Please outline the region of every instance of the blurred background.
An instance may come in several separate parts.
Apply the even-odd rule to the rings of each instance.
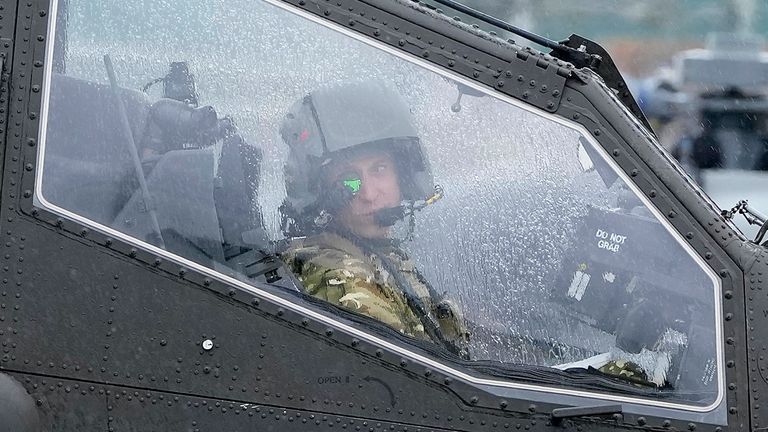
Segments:
[[[719,32],[765,34],[768,29],[768,3],[764,0],[460,0],[460,2],[518,26],[555,40],[565,39],[573,32],[599,42],[609,50],[622,71],[631,76],[641,77],[653,75],[657,68],[668,63],[673,55],[681,50],[704,47],[709,34]]]
[[[623,74],[643,110],[653,126],[661,144],[672,153],[695,181],[724,209],[730,209],[743,199],[763,214],[768,213],[768,56],[766,37],[768,33],[768,0],[458,0],[462,3],[553,40],[564,40],[574,33],[595,41],[606,48]],[[736,225],[752,239],[760,226],[749,225],[743,217],[736,216]],[[516,36],[497,31],[501,36],[518,40]],[[493,30],[489,26],[479,25],[484,29]]]

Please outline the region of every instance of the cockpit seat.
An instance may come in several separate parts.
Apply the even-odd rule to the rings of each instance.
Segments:
[[[50,116],[47,123],[43,182],[42,187],[43,197],[50,203],[75,212],[99,223],[109,225],[139,185],[132,163],[131,155],[120,115],[114,100],[114,93],[108,85],[99,84],[54,73],[52,77],[49,110]],[[150,104],[144,93],[121,88],[120,92],[134,136],[141,137],[146,127]]]
[[[130,199],[111,224],[113,228],[145,241],[152,243],[158,234],[151,219],[151,210],[154,209],[161,234],[166,250],[196,262],[209,266],[214,262],[223,262],[222,239],[219,228],[219,222],[214,203],[214,148],[188,150],[176,150],[165,153],[153,168],[146,181],[150,199],[145,201],[141,189],[137,188]]]
[[[140,157],[144,156],[141,146],[153,129],[151,120],[152,104],[143,92],[119,89],[133,137],[128,137],[110,86],[56,74],[52,79],[43,182],[43,196],[48,202],[143,241],[158,245],[160,237],[166,250],[206,266],[217,268],[224,266],[248,277],[274,272],[279,263],[269,259],[271,246],[255,205],[261,157],[260,149],[247,144],[238,133],[230,119],[218,119],[218,145],[202,148],[171,147],[176,149],[152,155],[154,161],[142,160],[149,198],[143,196],[132,154],[131,145]]]

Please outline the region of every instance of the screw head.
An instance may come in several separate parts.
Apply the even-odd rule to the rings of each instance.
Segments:
[[[202,342],[202,348],[207,351],[209,351],[213,348],[213,344],[212,340],[208,339],[207,339]]]

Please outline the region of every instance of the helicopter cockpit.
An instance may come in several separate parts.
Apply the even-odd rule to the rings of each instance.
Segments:
[[[69,0],[67,25],[58,27],[56,37],[67,37],[46,80],[37,205],[125,240],[166,260],[205,270],[215,277],[234,279],[256,293],[273,289],[291,305],[313,308],[333,320],[351,321],[363,337],[388,338],[401,346],[405,357],[426,350],[438,364],[467,370],[488,385],[513,388],[518,382],[558,394],[685,410],[701,415],[722,409],[723,376],[718,279],[584,127],[438,68],[273,1],[247,2],[218,11],[212,2],[183,6],[195,33],[168,25],[173,16],[163,7],[147,2],[128,2],[97,8],[82,0]],[[358,82],[378,82],[394,90],[404,99],[436,184],[445,192],[438,201],[394,223],[393,234],[431,285],[457,302],[469,328],[469,359],[456,358],[383,328],[380,322],[320,305],[303,295],[303,284],[291,275],[274,252],[287,238],[281,206],[286,196],[284,167],[289,153],[279,127],[294,103],[317,89]],[[643,380],[601,372],[603,365],[630,362],[643,372]],[[534,92],[547,92],[528,82]]]

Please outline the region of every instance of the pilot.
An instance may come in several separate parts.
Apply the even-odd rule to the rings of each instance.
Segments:
[[[292,239],[288,248],[281,256],[302,283],[308,294],[348,310],[374,318],[410,337],[433,342],[462,357],[467,358],[468,333],[461,313],[453,302],[436,292],[419,272],[400,246],[402,241],[395,238],[392,227],[398,220],[409,219],[412,224],[415,210],[438,200],[441,194],[435,190],[430,169],[411,121],[409,109],[398,93],[378,82],[363,82],[317,90],[296,102],[283,121],[280,132],[290,151],[285,171],[287,198],[281,208],[285,234]]]

